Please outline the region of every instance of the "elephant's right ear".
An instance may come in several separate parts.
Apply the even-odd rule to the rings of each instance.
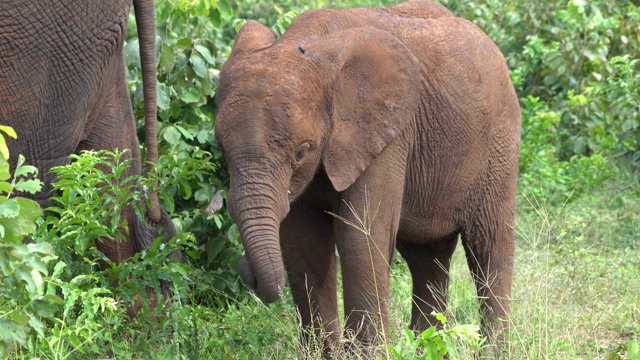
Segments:
[[[250,20],[243,25],[236,36],[234,45],[232,49],[232,56],[243,55],[250,51],[258,50],[272,45],[277,40],[277,34],[271,29],[255,21]]]
[[[343,191],[353,184],[384,148],[406,128],[415,118],[420,101],[421,75],[419,62],[404,44],[389,32],[370,27],[362,27],[335,32],[297,48],[316,63],[323,73],[322,77],[327,79],[327,89],[331,104],[332,129],[323,154],[323,164],[329,178],[337,191]]]

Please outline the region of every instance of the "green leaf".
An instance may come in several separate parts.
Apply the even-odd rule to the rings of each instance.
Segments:
[[[33,268],[30,271],[31,276],[35,285],[38,294],[42,294],[44,289],[43,290],[43,286],[44,280],[43,282],[42,274],[37,269]]]
[[[212,9],[211,13],[209,18],[211,22],[214,27],[219,28],[221,27],[221,15],[219,10],[217,9]]]
[[[20,215],[14,218],[0,218],[0,226],[4,226],[5,232],[3,239],[6,242],[20,242],[27,236],[36,231],[36,219],[41,216],[42,211],[38,203],[32,200],[18,197],[10,200],[15,200],[18,202],[20,209]]]
[[[9,166],[7,158],[3,157],[0,157],[0,181],[4,181],[10,179],[11,175]]]
[[[192,54],[189,60],[191,64],[193,69],[197,75],[203,78],[207,78],[207,69],[206,65],[204,61],[200,56],[196,54]]]
[[[0,131],[2,131],[8,135],[9,136],[15,139],[17,138],[17,135],[13,128],[9,126],[6,126],[0,125]]]
[[[228,21],[232,18],[233,12],[232,8],[229,3],[225,0],[218,0],[217,3],[217,7],[219,11],[221,17],[224,21]]]
[[[6,318],[0,318],[0,342],[7,341],[5,342],[12,343],[16,342],[21,344],[25,344],[26,340],[26,333],[24,328],[17,323],[10,320]]]
[[[20,205],[21,209],[20,213],[20,217],[28,219],[28,221],[35,222],[35,220],[39,218],[42,214],[42,209],[39,203],[30,199],[23,198],[21,197],[16,198],[16,199]]]
[[[162,135],[165,140],[172,145],[176,144],[180,139],[180,132],[174,127],[176,126],[169,126],[165,128],[164,127]]]
[[[20,206],[17,200],[17,198],[11,198],[13,199],[9,199],[4,202],[0,204],[0,218],[17,218],[20,212]]]
[[[193,41],[189,38],[185,38],[178,40],[175,44],[179,47],[189,48],[193,46]]]
[[[195,103],[199,101],[200,97],[197,91],[193,90],[189,90],[181,94],[180,97],[181,100],[187,103]]]
[[[640,345],[637,340],[633,339],[632,338],[627,345],[627,358],[630,360],[640,360]]]
[[[15,190],[29,192],[29,193],[34,194],[40,191],[43,185],[43,183],[38,179],[35,179],[31,180],[22,180],[18,181],[15,185]]]
[[[7,194],[11,192],[12,190],[11,184],[5,181],[1,181],[0,184],[0,194],[4,193]]]
[[[64,300],[58,296],[57,296],[53,294],[46,294],[43,299],[51,303],[53,303],[59,305],[64,305]]]
[[[24,164],[26,160],[25,158],[21,153],[18,157],[18,161],[17,163],[15,172],[14,177],[26,176],[30,174],[37,174],[39,170],[35,167],[30,165],[24,165]]]
[[[198,141],[200,144],[204,144],[209,138],[209,131],[207,130],[199,130],[196,136]]]
[[[159,82],[158,84],[157,91],[157,102],[158,108],[162,110],[166,110],[169,109],[171,101],[170,96],[170,87],[169,87],[164,84]]]
[[[67,266],[65,262],[63,261],[59,261],[54,267],[54,272],[53,270],[52,278],[57,279],[59,278],[63,271],[66,267]]]
[[[209,50],[209,49],[204,46],[200,45],[196,45],[194,48],[197,52],[201,54],[207,62],[211,65],[215,65],[215,61],[212,56]]]
[[[26,283],[28,290],[30,294],[35,295],[37,294],[37,286],[36,282],[32,276],[31,272],[23,268],[19,268],[15,270],[15,274],[14,275],[18,281]]]
[[[188,131],[182,127],[178,125],[175,125],[175,127],[179,130],[183,137],[189,140],[193,140],[194,138],[194,136]]]
[[[214,214],[213,218],[216,225],[218,229],[221,229],[222,227],[222,217],[218,214]]]
[[[29,324],[31,328],[35,330],[40,336],[45,336],[43,330],[45,327],[40,318],[35,316],[32,314],[28,314],[29,318],[28,324]]]
[[[0,153],[4,159],[9,159],[9,152],[8,148],[6,144],[6,140],[5,140],[3,135],[1,133],[0,136]]]
[[[160,64],[164,69],[167,74],[171,73],[174,67],[175,63],[175,54],[171,46],[169,46],[166,42],[162,42],[161,51],[161,55]]]

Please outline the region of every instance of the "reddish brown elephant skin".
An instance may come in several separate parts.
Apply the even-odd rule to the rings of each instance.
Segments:
[[[284,285],[284,267],[304,326],[328,331],[327,344],[334,342],[340,335],[336,294],[336,246],[340,257],[347,331],[354,331],[361,342],[370,343],[385,330],[388,315],[389,267],[395,246],[407,261],[413,278],[413,304],[411,326],[419,332],[435,321],[429,314],[446,306],[447,271],[459,234],[480,296],[483,330],[491,335],[508,313],[514,254],[514,218],[521,123],[519,105],[505,61],[498,48],[480,29],[434,2],[412,1],[388,8],[309,11],[299,16],[280,39],[259,23],[248,21],[238,33],[230,58],[222,69],[217,101],[216,136],[225,153],[231,176],[228,204],[232,215],[240,229],[246,251],[239,270],[242,276],[265,302],[276,301]],[[359,223],[354,213],[364,222],[364,231],[347,223]]]
[[[8,144],[11,154],[10,165],[13,170],[19,153],[23,154],[29,163],[38,167],[45,186],[44,190],[34,197],[42,206],[47,206],[54,175],[48,171],[52,167],[69,163],[68,155],[87,149],[129,150],[134,162],[124,177],[141,173],[140,150],[126,76],[123,48],[132,0],[93,1],[81,0],[2,0],[0,4],[0,124],[14,127],[18,136],[17,140],[9,139]],[[147,142],[153,149],[155,142],[156,112],[155,25],[153,0],[134,0],[139,33],[145,90],[146,127],[151,130]],[[106,239],[96,245],[111,261],[120,262],[131,257],[135,252],[135,240],[127,235],[127,242]],[[132,209],[128,207],[122,215],[129,227],[125,234],[134,234],[134,225],[137,221]],[[149,217],[158,223],[159,215],[150,213]],[[160,211],[156,203],[153,211]]]

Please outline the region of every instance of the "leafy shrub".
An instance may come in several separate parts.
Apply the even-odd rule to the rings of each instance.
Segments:
[[[600,151],[589,156],[581,155],[574,155],[567,161],[560,160],[558,156],[559,145],[564,131],[560,125],[561,121],[559,113],[548,108],[548,104],[531,95],[522,99],[523,105],[522,130],[520,164],[520,185],[523,190],[530,193],[541,199],[558,200],[563,200],[570,191],[580,192],[586,189],[596,186],[615,174],[612,165]]]
[[[439,313],[433,313],[444,328],[439,329],[435,326],[432,326],[416,336],[410,328],[405,328],[404,335],[394,346],[387,346],[394,358],[400,360],[409,359],[432,360],[440,360],[445,358],[458,359],[456,355],[455,340],[461,340],[469,344],[473,349],[479,349],[482,345],[484,341],[480,335],[478,327],[470,325],[458,325],[451,327],[446,326],[447,320],[443,314]]]
[[[46,294],[44,290],[44,280],[47,275],[47,264],[55,258],[52,247],[47,244],[23,244],[22,241],[36,230],[35,222],[42,214],[39,204],[29,199],[13,195],[17,192],[23,191],[33,194],[40,191],[42,185],[39,180],[29,179],[29,175],[37,175],[37,168],[24,164],[25,158],[20,154],[14,173],[10,173],[8,161],[10,155],[3,135],[0,132],[0,357],[4,358],[9,350],[15,345],[26,345],[28,337],[33,330],[40,335],[44,334],[44,324],[43,319],[50,318],[55,304],[62,300],[54,294]],[[12,128],[0,125],[0,129],[14,139],[17,135]]]
[[[164,342],[168,335],[161,328],[170,323],[180,309],[193,275],[201,275],[170,257],[174,249],[183,249],[188,254],[194,254],[194,238],[188,233],[177,236],[165,243],[161,236],[149,248],[135,255],[130,261],[114,264],[95,248],[95,243],[102,238],[122,239],[120,224],[122,207],[131,204],[138,204],[141,212],[143,195],[139,190],[139,183],[154,183],[137,175],[122,180],[121,176],[131,161],[123,156],[124,152],[98,151],[72,155],[75,161],[69,165],[52,169],[59,178],[52,186],[58,195],[52,197],[53,203],[45,220],[37,220],[42,214],[38,204],[26,199],[20,199],[18,213],[0,212],[0,219],[7,214],[18,224],[23,221],[27,230],[18,237],[6,231],[0,243],[0,349],[3,356],[9,351],[15,355],[23,352],[48,357],[94,357],[109,352],[120,358],[128,358],[133,346],[146,346],[150,341],[131,343],[122,340],[126,335],[132,340],[163,334],[158,338]],[[0,197],[0,209],[16,197],[10,197],[12,191],[29,189],[35,186],[34,180],[23,180],[22,175],[35,173],[36,168],[25,166],[20,158],[12,183],[0,182],[1,189],[10,189],[9,195]],[[150,289],[155,298],[162,299],[160,287],[163,281],[170,283],[173,291],[172,303],[151,309],[152,304],[143,289]],[[134,302],[138,296],[142,297],[143,309],[133,323],[127,316],[125,307]],[[8,166],[3,157],[0,166],[0,178],[8,179]],[[26,245],[20,243],[23,237],[32,234],[34,243]],[[181,182],[181,177],[170,178]],[[39,226],[36,232],[36,219]]]

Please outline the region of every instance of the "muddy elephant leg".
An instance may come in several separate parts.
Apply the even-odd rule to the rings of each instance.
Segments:
[[[481,302],[481,324],[482,332],[489,337],[491,343],[501,342],[501,329],[508,326],[507,315],[509,311],[512,278],[514,251],[514,232],[513,213],[508,210],[495,209],[484,209],[483,213],[497,215],[490,218],[481,217],[472,221],[472,225],[462,231],[462,241],[466,254],[468,263],[475,282],[478,296]]]
[[[343,219],[335,219],[336,239],[342,272],[344,296],[344,310],[347,336],[355,335],[356,339],[365,346],[364,350],[368,352],[367,345],[380,341],[387,342],[388,302],[390,261],[393,255],[403,197],[405,163],[401,160],[407,158],[394,146],[388,146],[378,157],[375,163],[369,166],[350,188],[344,191],[338,213]]]
[[[398,240],[397,247],[400,253],[407,262],[412,277],[413,287],[411,328],[419,333],[425,330],[430,326],[439,324],[435,317],[431,315],[432,311],[441,312],[445,311],[447,304],[447,300],[449,277],[449,269],[452,255],[456,247],[458,234],[456,233],[434,243],[421,244]]]
[[[355,201],[351,195],[340,214],[345,220],[335,219],[336,230],[339,235],[337,241],[342,274],[344,298],[345,330],[347,338],[355,338],[364,346],[363,350],[369,351],[368,347],[377,342],[385,342],[387,338],[389,279],[390,261],[394,247],[390,239],[391,235],[395,239],[399,214],[388,214],[384,209],[387,205],[376,202],[367,203],[364,192],[362,201]],[[351,208],[356,214],[347,215]]]
[[[283,260],[286,268],[294,302],[300,314],[303,330],[301,335],[304,351],[314,351],[314,335],[318,341],[322,338],[325,354],[331,350],[331,345],[338,340],[340,333],[339,318],[337,306],[337,283],[335,245],[333,236],[332,217],[322,210],[311,206],[304,206],[294,203],[289,214],[281,224],[280,235]]]

